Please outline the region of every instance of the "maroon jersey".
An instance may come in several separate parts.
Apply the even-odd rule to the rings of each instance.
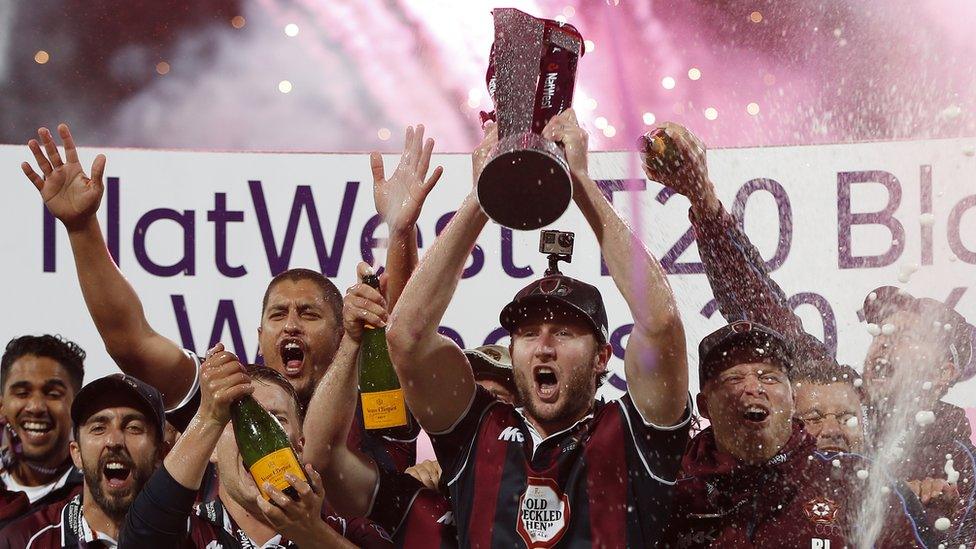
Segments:
[[[645,423],[628,395],[609,403],[596,402],[593,412],[566,429],[541,440],[519,410],[494,398],[489,392],[479,387],[467,412],[450,431],[430,435],[447,484],[461,547],[646,547],[655,544],[664,528],[670,511],[673,484],[688,437],[690,409],[676,426],[664,428]]]
[[[100,540],[100,536],[89,527],[82,513],[82,495],[78,494],[67,499],[47,505],[28,515],[10,524],[0,531],[0,549],[76,549],[90,547],[106,547]],[[114,546],[114,539],[110,542]]]
[[[677,484],[672,515],[663,548],[734,547],[794,548],[806,547],[839,549],[854,546],[851,535],[862,499],[859,487],[867,481],[857,477],[857,470],[870,470],[868,460],[853,454],[825,454],[817,451],[815,439],[804,430],[801,422],[794,420],[792,437],[780,452],[765,464],[757,466],[745,465],[717,448],[713,432],[709,427],[693,439],[682,462],[682,474]],[[923,547],[932,542],[932,533],[912,519],[922,514],[920,503],[910,491],[892,484],[885,501],[884,525],[876,542],[879,547]]]
[[[428,548],[451,549],[458,547],[454,515],[447,497],[439,492],[425,488],[423,484],[409,474],[386,471],[380,473],[377,489],[368,519],[373,522],[380,525],[391,534],[394,546],[399,548],[414,549]]]

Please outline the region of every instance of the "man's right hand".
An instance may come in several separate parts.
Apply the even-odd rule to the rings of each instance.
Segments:
[[[39,191],[44,202],[49,211],[62,222],[69,231],[84,227],[96,213],[100,203],[104,187],[102,181],[106,160],[105,155],[98,155],[93,162],[91,169],[91,179],[86,175],[80,163],[74,142],[67,124],[60,124],[57,129],[64,144],[66,163],[62,160],[50,131],[46,128],[39,128],[38,135],[44,147],[43,152],[39,141],[32,139],[28,141],[28,145],[44,177],[35,172],[29,163],[25,162],[21,165],[23,172]]]
[[[237,356],[230,352],[225,350],[222,343],[218,343],[215,347],[208,352],[206,358],[201,367],[200,379],[201,401],[197,416],[205,421],[211,422],[223,428],[230,420],[231,414],[230,409],[232,404],[244,396],[252,394],[254,390],[250,377],[246,373]]]
[[[356,343],[361,343],[365,326],[385,327],[389,317],[386,306],[386,302],[381,291],[361,282],[349,287],[343,300],[343,326],[346,336]],[[368,263],[362,262],[357,266],[357,278],[362,281],[362,277],[373,272]]]
[[[692,132],[680,125],[668,122],[658,126],[640,138],[639,144],[643,167],[648,178],[658,182],[687,197],[695,207],[720,205],[715,195],[714,187],[708,177],[705,146]]]
[[[442,470],[438,462],[434,460],[426,460],[406,469],[404,472],[412,476],[423,484],[427,488],[434,490],[438,490],[440,479],[442,474]]]

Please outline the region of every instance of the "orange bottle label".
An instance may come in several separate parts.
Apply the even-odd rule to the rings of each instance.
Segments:
[[[267,482],[282,492],[291,485],[285,477],[286,473],[290,472],[301,480],[307,481],[305,474],[294,453],[291,448],[282,448],[271,453],[254,463],[249,470],[256,483],[261,495],[266,499],[270,499],[262,486]]]
[[[379,429],[403,426],[407,424],[407,413],[402,388],[393,390],[361,394],[361,399],[364,418],[365,429]]]

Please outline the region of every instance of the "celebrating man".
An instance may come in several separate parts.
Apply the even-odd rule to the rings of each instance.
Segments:
[[[75,440],[70,443],[71,457],[75,466],[83,471],[84,480],[82,493],[61,501],[50,504],[0,530],[0,547],[36,549],[90,547],[115,547],[127,510],[166,453],[163,437],[165,419],[162,398],[157,390],[135,378],[122,374],[114,374],[91,382],[78,392],[71,408]]]
[[[23,492],[29,501],[29,508],[6,508],[0,514],[0,526],[20,515],[66,497],[82,485],[82,473],[72,465],[69,449],[72,428],[70,411],[75,395],[81,388],[83,381],[85,352],[76,344],[57,336],[19,336],[8,343],[0,363],[0,386],[2,390],[2,408],[7,438],[0,471],[1,484],[11,492]]]
[[[678,481],[672,518],[668,526],[664,546],[674,548],[707,547],[843,547],[863,544],[870,524],[879,523],[880,537],[866,540],[882,547],[925,547],[932,540],[920,538],[914,520],[904,513],[903,505],[921,517],[921,506],[909,491],[899,499],[891,489],[879,504],[877,517],[858,515],[870,468],[865,460],[853,454],[827,454],[818,452],[814,438],[804,430],[802,422],[794,418],[794,393],[789,379],[794,359],[792,347],[783,336],[764,326],[747,321],[739,321],[721,328],[704,338],[699,346],[699,376],[702,392],[697,396],[698,409],[712,424],[693,439],[682,461],[682,475]]]
[[[438,325],[453,295],[466,259],[487,220],[473,191],[421,261],[392,314],[386,337],[408,404],[431,437],[449,488],[461,546],[651,546],[664,528],[670,502],[670,487],[687,435],[689,419],[684,332],[669,285],[659,265],[615,211],[587,172],[587,138],[570,109],[550,120],[542,135],[563,144],[573,178],[574,198],[600,242],[612,277],[628,304],[635,321],[625,360],[629,394],[607,405],[594,399],[610,358],[606,313],[597,288],[564,275],[547,276],[530,284],[502,311],[501,322],[512,334],[510,347],[520,408],[503,403],[476,385],[468,360],[454,342],[437,333]],[[495,136],[494,130],[475,153],[474,168],[477,175]]]

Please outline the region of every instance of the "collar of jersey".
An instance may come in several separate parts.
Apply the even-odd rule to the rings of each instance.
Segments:
[[[577,426],[593,418],[594,414],[592,411],[587,414],[568,427],[544,437],[536,429],[524,412],[524,408],[520,407],[514,409],[522,418],[527,430],[528,430],[533,442],[532,453],[533,459],[537,450],[544,442],[558,437],[568,432],[575,430]]]

